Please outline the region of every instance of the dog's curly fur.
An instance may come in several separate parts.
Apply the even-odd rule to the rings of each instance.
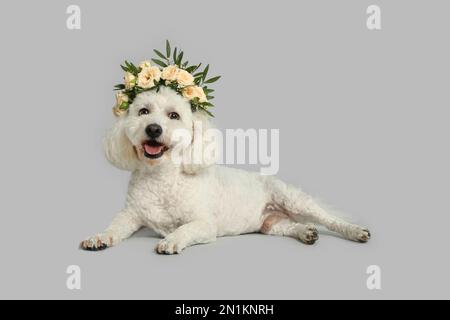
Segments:
[[[193,148],[194,142],[207,143],[205,135],[196,133],[194,123],[200,121],[204,129],[209,127],[209,119],[200,112],[192,112],[188,101],[167,87],[157,91],[150,91],[139,94],[130,106],[129,112],[121,116],[107,135],[105,142],[105,149],[108,160],[116,167],[133,172],[129,186],[125,208],[121,211],[104,232],[89,238],[81,243],[81,248],[88,250],[99,250],[116,245],[142,227],[150,227],[163,237],[155,249],[159,253],[172,254],[181,252],[184,248],[196,244],[212,242],[221,236],[258,232],[273,235],[282,235],[296,238],[307,244],[312,244],[319,238],[314,224],[319,224],[353,241],[366,242],[371,237],[368,230],[333,216],[328,213],[312,198],[298,189],[288,185],[273,177],[225,167],[214,164],[214,156],[202,155],[201,162],[187,161],[176,164],[170,157],[171,150],[177,146],[171,137],[176,129],[186,129],[192,133],[192,141],[187,148]],[[168,148],[159,158],[153,159],[146,156],[143,144],[149,139],[146,129],[149,124],[159,124],[163,132],[156,140]],[[171,119],[167,116],[172,112],[178,113],[180,119]],[[139,115],[141,108],[147,108],[150,113]]]

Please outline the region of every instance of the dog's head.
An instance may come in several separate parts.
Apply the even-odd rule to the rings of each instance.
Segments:
[[[159,91],[154,90],[141,93],[137,95],[127,112],[120,115],[117,121],[105,138],[105,151],[107,159],[114,165],[121,169],[133,171],[139,168],[156,168],[160,165],[171,163],[177,165],[186,173],[195,174],[198,170],[214,164],[216,157],[215,138],[207,133],[210,126],[208,117],[200,111],[192,112],[189,101],[168,87],[161,87]]]

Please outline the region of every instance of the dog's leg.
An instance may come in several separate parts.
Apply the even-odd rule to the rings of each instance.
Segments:
[[[162,240],[158,244],[155,249],[158,253],[165,254],[171,254],[180,253],[183,249],[187,247],[195,244],[206,243],[211,242],[216,240],[217,233],[214,224],[204,221],[194,221],[183,225],[168,235]]]
[[[122,241],[129,237],[135,232],[140,229],[142,225],[138,219],[134,217],[134,216],[131,212],[124,210],[117,215],[113,220],[108,228],[103,232],[89,238],[81,242],[80,247],[82,249],[90,251],[96,251],[103,250],[109,247],[116,245]]]
[[[293,219],[300,218],[309,222],[320,224],[332,231],[339,233],[348,239],[360,242],[367,242],[370,238],[370,234],[369,230],[336,217],[328,213],[310,196],[301,191],[278,180],[272,179],[268,179],[267,185],[273,202],[277,207],[293,217]]]
[[[328,229],[332,231],[336,232],[340,234],[346,238],[354,241],[363,242],[367,242],[371,236],[370,231],[366,228],[348,222],[342,219],[336,217],[329,214],[314,201],[312,199],[309,204],[301,213],[304,216],[312,222],[320,224],[324,226]]]
[[[260,230],[262,233],[270,235],[278,235],[292,237],[297,239],[301,241],[306,244],[314,244],[318,239],[318,234],[317,230],[314,225],[310,224],[306,225],[301,223],[296,222],[291,219],[285,214],[279,212],[275,212],[267,215],[265,218]]]

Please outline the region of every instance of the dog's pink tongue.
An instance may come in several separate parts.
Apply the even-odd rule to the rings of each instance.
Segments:
[[[164,146],[153,146],[146,144],[145,143],[144,148],[146,152],[147,153],[151,155],[155,155],[160,153],[163,147]]]

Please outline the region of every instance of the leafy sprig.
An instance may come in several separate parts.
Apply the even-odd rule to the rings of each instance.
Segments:
[[[135,76],[137,76],[141,70],[141,68],[136,66],[132,63],[131,63],[126,60],[125,60],[124,64],[126,65],[121,65],[122,70],[123,70],[132,74]]]

